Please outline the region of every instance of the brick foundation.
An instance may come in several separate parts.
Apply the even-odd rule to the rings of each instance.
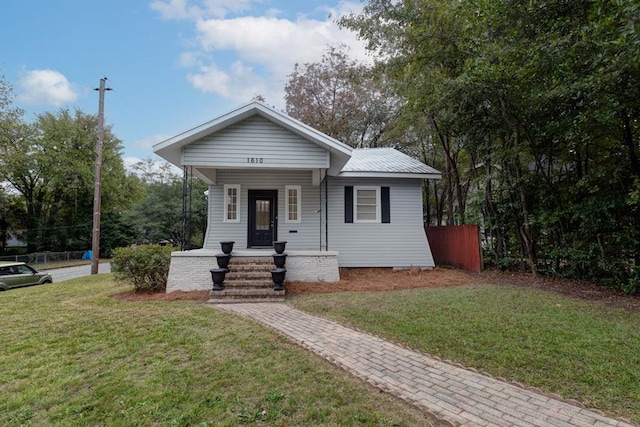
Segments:
[[[215,255],[219,252],[210,250],[194,250],[182,252],[173,252],[171,260],[166,292],[211,290],[213,285],[210,269],[218,267]],[[287,271],[285,283],[289,281],[303,281],[312,282],[321,281],[329,283],[339,281],[338,252],[332,251],[284,251],[287,255],[286,266]],[[242,250],[232,252],[232,257],[251,257],[262,256],[271,259],[272,251],[260,251]]]

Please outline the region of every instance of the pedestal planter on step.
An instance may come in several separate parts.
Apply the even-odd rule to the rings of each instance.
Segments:
[[[230,254],[218,254],[216,255],[218,267],[221,268],[228,270],[228,267],[231,256]]]
[[[276,268],[282,268],[285,266],[287,254],[274,254],[273,257],[274,263]]]
[[[283,283],[285,279],[286,269],[281,268],[277,268],[271,270],[272,279],[274,283],[274,290],[278,291],[283,290],[284,290]]]
[[[221,291],[224,289],[223,284],[227,270],[226,268],[218,268],[216,269],[211,269],[210,271],[212,276],[213,284],[213,291]]]
[[[235,241],[222,241],[220,242],[222,251],[225,254],[229,254],[232,252]]]
[[[287,241],[275,241],[273,245],[275,250],[277,254],[281,254],[284,252]]]

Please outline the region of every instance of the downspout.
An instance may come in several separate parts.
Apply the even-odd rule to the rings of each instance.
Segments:
[[[319,188],[319,211],[318,209],[319,217],[319,236],[318,234],[319,240],[319,251],[322,251],[322,183],[320,183]]]
[[[185,243],[186,227],[186,208],[187,204],[186,200],[187,196],[187,166],[183,166],[183,180],[182,203],[182,232],[181,247],[181,251],[185,251],[186,241]]]
[[[193,199],[193,166],[190,166],[189,178],[188,211],[187,235],[187,242],[188,250],[191,250],[192,230],[192,223],[193,209],[192,205]]]
[[[324,183],[325,181],[325,251],[328,251],[328,197],[328,173],[327,175],[325,171]]]

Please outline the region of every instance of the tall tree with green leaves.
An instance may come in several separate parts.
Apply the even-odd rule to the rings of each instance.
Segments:
[[[123,214],[135,229],[138,243],[156,243],[162,240],[167,240],[178,246],[187,242],[192,247],[201,247],[203,243],[207,225],[208,201],[205,191],[209,188],[206,184],[195,177],[191,183],[191,205],[186,208],[191,209],[190,220],[191,236],[185,236],[183,231],[182,214],[182,206],[184,185],[183,176],[170,164],[166,162],[158,162],[151,159],[146,159],[134,165],[135,174],[140,178],[145,194]],[[185,241],[190,237],[191,242]]]
[[[24,222],[25,216],[24,205],[15,194],[7,191],[7,185],[3,178],[6,174],[6,166],[0,158],[0,251],[4,251],[9,237],[10,232],[17,233],[22,231],[25,226]],[[3,76],[0,76],[0,156],[4,156],[4,151],[3,147],[7,147],[25,130],[23,124],[22,119],[24,112],[13,105],[14,94],[13,89]]]
[[[77,110],[73,113],[61,109],[58,113],[46,113],[39,115],[34,123],[29,124],[19,123],[14,126],[14,132],[4,140],[0,152],[0,165],[3,177],[23,198],[26,210],[27,241],[30,251],[43,250],[78,250],[87,249],[91,241],[95,152],[97,118]],[[131,203],[140,191],[136,179],[126,173],[121,156],[122,145],[107,126],[104,139],[102,187],[102,214],[120,211]],[[102,227],[102,233],[109,233],[108,227]]]
[[[493,259],[500,264],[525,263],[530,271],[544,271],[579,278],[594,278],[635,292],[640,285],[640,238],[636,198],[640,153],[639,120],[640,4],[633,2],[596,0],[569,0],[560,2],[512,0],[504,1],[480,0],[370,0],[361,14],[344,18],[340,23],[358,32],[384,60],[388,74],[408,101],[403,112],[408,121],[427,118],[455,177],[456,157],[451,153],[465,153],[472,162],[475,192],[484,192],[479,205]]]
[[[467,195],[470,183],[471,158],[465,149],[465,138],[456,127],[456,109],[450,98],[448,81],[459,74],[465,59],[462,36],[463,26],[457,16],[458,10],[456,2],[436,1],[426,2],[409,1],[399,2],[375,0],[366,5],[361,15],[354,15],[343,18],[341,24],[359,32],[379,59],[378,69],[384,70],[404,102],[400,114],[400,127],[403,133],[415,134],[415,129],[423,129],[420,134],[428,136],[429,145],[437,144],[439,148],[434,166],[443,171],[442,183],[435,185],[433,196],[438,206],[436,212],[438,224],[462,224],[466,222],[466,211]]]

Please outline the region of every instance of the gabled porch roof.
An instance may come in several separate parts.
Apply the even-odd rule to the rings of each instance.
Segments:
[[[209,184],[215,184],[218,169],[258,169],[263,168],[308,170],[312,171],[314,185],[319,185],[325,175],[347,177],[440,179],[441,173],[425,164],[392,148],[355,149],[301,122],[258,101],[251,101],[221,116],[154,145],[154,152],[176,166],[192,166],[195,174]],[[269,123],[271,127],[251,128],[260,120],[264,123]],[[253,156],[258,152],[266,153],[263,158]],[[289,140],[295,134],[294,141]],[[240,135],[238,129],[243,129]],[[234,137],[228,137],[233,132]]]
[[[338,172],[351,156],[352,148],[345,144],[301,122],[258,101],[252,101],[237,108],[221,116],[168,139],[153,146],[154,152],[176,166],[182,167],[182,148],[207,136],[214,134],[255,115],[260,116],[290,131],[328,151],[337,164],[332,164],[331,168]]]

